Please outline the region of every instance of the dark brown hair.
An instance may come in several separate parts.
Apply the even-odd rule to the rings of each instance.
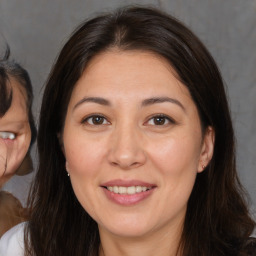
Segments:
[[[83,23],[74,33],[62,49],[49,77],[45,90],[41,110],[38,141],[39,163],[39,169],[31,193],[31,206],[33,210],[32,217],[27,228],[29,239],[26,244],[26,255],[49,256],[78,255],[97,255],[100,241],[97,224],[80,205],[75,196],[65,169],[65,159],[57,135],[62,131],[68,105],[73,88],[80,77],[89,61],[100,52],[115,48],[125,51],[134,50],[150,51],[165,58],[176,71],[180,79],[188,88],[200,114],[202,127],[212,126],[215,131],[215,144],[213,158],[205,171],[198,175],[191,195],[189,200],[180,247],[183,256],[201,255],[199,256],[244,255],[246,242],[252,231],[255,224],[249,215],[247,206],[243,196],[244,192],[237,176],[235,158],[234,135],[227,101],[221,75],[213,59],[207,50],[197,37],[187,28],[174,18],[155,9],[136,7],[127,7],[109,14],[99,16]]]

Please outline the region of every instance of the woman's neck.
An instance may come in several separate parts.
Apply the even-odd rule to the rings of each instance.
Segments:
[[[181,225],[175,228],[166,230],[165,228],[150,233],[141,237],[123,237],[117,236],[100,229],[101,244],[99,256],[132,256],[136,255],[143,256],[179,256],[180,254],[178,252],[180,241],[182,229]]]

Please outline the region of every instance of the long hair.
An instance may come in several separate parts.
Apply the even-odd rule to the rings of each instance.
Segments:
[[[80,205],[75,196],[65,169],[65,159],[58,136],[62,131],[70,97],[76,83],[81,76],[85,68],[92,58],[101,52],[116,48],[125,51],[134,50],[149,51],[164,57],[176,71],[181,81],[189,90],[198,110],[203,128],[211,126],[215,129],[215,138],[214,155],[206,170],[198,175],[191,195],[188,204],[183,231],[180,243],[180,250],[183,256],[200,255],[204,256],[243,255],[246,242],[253,229],[255,224],[249,215],[247,205],[244,199],[244,191],[237,177],[235,153],[234,136],[231,120],[223,83],[220,73],[211,55],[197,37],[187,28],[174,18],[155,9],[136,7],[128,7],[84,22],[73,34],[61,51],[57,60],[51,72],[46,85],[41,108],[38,141],[39,167],[30,196],[30,206],[33,212],[26,231],[26,255],[46,256],[81,255],[97,255],[100,241],[97,224]]]

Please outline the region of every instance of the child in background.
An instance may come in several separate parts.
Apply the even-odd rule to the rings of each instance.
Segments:
[[[4,57],[0,62],[0,189],[14,174],[24,175],[32,171],[33,167],[29,152],[31,145],[34,143],[36,135],[36,130],[31,108],[33,99],[32,86],[27,71],[18,64],[9,60],[10,51],[8,47]],[[18,199],[8,192],[2,191],[0,193],[0,237],[9,229],[13,226],[27,219],[28,215],[26,211],[22,206]]]

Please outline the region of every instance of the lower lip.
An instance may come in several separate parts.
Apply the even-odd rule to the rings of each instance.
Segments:
[[[155,189],[156,188],[153,188],[147,191],[133,194],[132,195],[128,194],[118,194],[110,191],[104,187],[103,186],[103,190],[107,197],[109,199],[113,202],[120,205],[127,206],[134,205],[146,199],[152,194]]]

